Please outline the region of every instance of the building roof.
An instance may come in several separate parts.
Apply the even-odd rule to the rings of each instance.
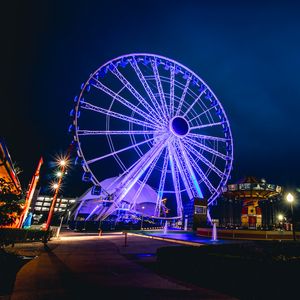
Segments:
[[[98,204],[103,200],[108,198],[107,194],[112,194],[115,186],[121,179],[120,177],[112,177],[102,181],[100,184],[101,186],[107,193],[103,192],[100,193],[100,195],[92,195],[92,188],[89,188],[83,195],[79,197],[78,202],[84,202],[80,209],[79,213],[88,213],[92,211],[94,207]],[[153,188],[146,184],[145,184],[136,200],[135,199],[136,205],[135,211],[151,216],[153,216],[156,204],[157,196],[157,192]],[[140,182],[136,182],[126,195],[122,201],[123,204],[132,204],[134,200],[136,194],[139,189],[141,184]]]
[[[9,188],[9,192],[17,195],[21,193],[21,185],[14,169],[12,161],[7,148],[3,140],[0,140],[0,177],[3,181],[4,179],[4,184]]]

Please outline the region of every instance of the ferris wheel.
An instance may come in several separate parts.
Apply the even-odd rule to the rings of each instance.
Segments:
[[[135,211],[137,200],[146,184],[156,190],[155,209],[151,217],[160,217],[163,201],[171,203],[173,217],[182,217],[184,201],[190,201],[195,198],[204,198],[210,206],[219,195],[226,184],[232,167],[233,155],[233,141],[229,123],[223,107],[213,92],[201,78],[185,66],[169,58],[152,54],[137,53],[120,56],[107,62],[90,75],[87,81],[82,84],[80,95],[75,97],[75,106],[70,114],[75,118],[69,130],[74,132],[74,139],[77,146],[77,160],[84,168],[83,181],[92,181],[95,191],[100,190],[103,179],[113,175],[118,177],[109,188],[108,196],[112,198],[112,205],[104,210],[95,211],[99,219],[104,219],[120,207],[126,195],[135,185],[135,195],[130,199],[129,208]]]

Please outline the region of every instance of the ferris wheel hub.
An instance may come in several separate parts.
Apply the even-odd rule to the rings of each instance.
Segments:
[[[171,119],[169,127],[172,133],[177,136],[179,137],[183,137],[187,135],[188,134],[190,129],[189,124],[185,118],[180,116],[176,116]]]

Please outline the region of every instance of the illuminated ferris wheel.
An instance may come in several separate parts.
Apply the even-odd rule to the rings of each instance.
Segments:
[[[113,203],[106,209],[93,211],[100,219],[104,219],[123,205],[124,198],[134,186],[136,190],[130,200],[129,206],[132,211],[136,210],[137,200],[146,184],[156,191],[155,208],[150,217],[160,217],[163,200],[173,204],[172,217],[182,217],[183,202],[198,198],[204,198],[210,206],[219,195],[226,184],[231,170],[233,158],[233,142],[229,122],[221,104],[213,92],[203,80],[191,70],[176,61],[158,55],[139,53],[120,56],[104,64],[94,72],[82,86],[79,96],[75,97],[75,107],[71,113],[75,120],[69,129],[74,131],[74,139],[77,145],[78,158],[84,170],[83,180],[92,182],[96,191],[101,189],[101,181],[112,174],[118,177],[109,188],[109,193]]]

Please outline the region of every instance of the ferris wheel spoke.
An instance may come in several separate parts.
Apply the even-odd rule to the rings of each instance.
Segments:
[[[91,164],[101,160],[112,156],[118,154],[122,152],[127,151],[141,145],[149,142],[153,140],[154,140],[154,138],[150,138],[150,139],[145,140],[136,144],[123,148],[119,150],[115,151],[103,156],[89,160],[88,159],[87,164]]]
[[[181,176],[181,178],[188,194],[189,199],[192,200],[195,195],[194,191],[193,190],[193,186],[190,184],[188,176],[186,172],[186,171],[182,165],[182,161],[180,161],[180,158],[179,158],[177,153],[175,153],[174,156],[174,160]]]
[[[175,157],[177,157],[177,161],[176,161],[179,167],[180,171],[180,173],[184,175],[183,178],[185,178],[184,183],[187,189],[191,190],[191,195],[189,195],[190,199],[197,196],[200,198],[204,198],[201,190],[194,172],[189,161],[189,159],[183,146],[181,142],[179,140],[177,144],[177,148],[178,146],[177,152]]]
[[[120,81],[130,92],[148,112],[154,114],[156,117],[161,118],[161,117],[156,111],[156,110],[151,107],[140,94],[133,86],[117,68],[115,68],[111,71]],[[144,112],[143,112],[144,114],[146,113]]]
[[[99,205],[96,205],[92,211],[90,213],[85,219],[84,221],[88,221],[92,216],[95,212],[96,214],[96,211],[100,208],[102,207],[98,204]]]
[[[217,156],[226,161],[231,159],[230,158],[230,157],[211,148],[203,144],[198,142],[195,140],[189,139],[191,138],[186,137],[186,140],[191,143],[191,144],[196,146],[200,148],[201,149],[205,150],[205,151]]]
[[[176,115],[179,115],[181,111],[182,106],[185,99],[188,88],[192,77],[190,76],[189,76],[185,85],[181,98],[179,104],[177,108]]]
[[[115,194],[115,198],[113,203],[109,209],[103,213],[104,214],[98,217],[104,219],[108,216],[119,206],[119,204],[124,198],[134,185],[140,178],[156,158],[159,154],[165,145],[168,138],[165,138],[151,148],[142,158],[132,169],[120,182],[115,188],[116,193]]]
[[[153,161],[149,167],[149,168],[138,189],[133,198],[131,206],[134,210],[135,209],[136,203],[137,200],[140,195],[140,194],[145,186],[145,185],[153,171],[156,165],[161,154],[161,151]]]
[[[162,106],[162,109],[164,113],[164,114],[165,119],[168,115],[170,115],[166,105],[165,95],[164,94],[161,81],[159,74],[159,72],[157,66],[157,61],[155,57],[154,60],[151,60],[151,63],[155,79],[159,95]]]
[[[204,90],[197,96],[199,97],[196,97],[193,103],[192,103],[184,114],[183,117],[185,117],[194,106],[201,98],[202,94],[203,96]],[[190,120],[191,122],[194,118]]]
[[[196,134],[190,133],[186,136],[188,137],[200,139],[207,140],[209,140],[221,142],[227,142],[231,140],[227,138],[225,138],[217,137],[200,134]]]
[[[158,217],[160,216],[161,206],[163,194],[166,178],[167,171],[168,167],[168,159],[169,155],[168,153],[168,149],[166,146],[165,151],[165,153],[163,165],[160,179],[159,186],[157,193],[156,205],[155,209],[155,213],[154,215]]]
[[[198,174],[207,187],[211,194],[213,194],[217,192],[216,188],[212,185],[210,181],[204,173],[200,167],[196,162],[189,152],[188,151],[188,155],[190,159],[191,164],[193,168]]]
[[[174,97],[175,81],[175,68],[176,67],[172,66],[170,68],[170,114],[172,118],[174,115]]]
[[[186,146],[189,150],[192,153],[197,157],[212,170],[221,178],[222,178],[226,175],[220,170],[213,164],[207,159],[199,152],[195,149],[194,148],[190,142],[186,142],[185,144]]]
[[[144,76],[137,63],[135,58],[133,56],[133,59],[129,61],[132,67],[136,73],[146,92],[151,102],[153,107],[157,110],[159,110],[160,107],[153,93],[153,92]],[[165,122],[165,119],[163,117],[163,113],[161,110],[158,114],[145,100],[142,101],[144,101],[146,106],[147,106],[148,111],[154,112],[159,119],[164,122]]]
[[[79,129],[81,130],[77,130],[77,132],[79,136],[94,135],[127,135],[125,136],[134,135],[155,134],[159,133],[159,131],[151,130],[134,130],[128,131],[124,130],[119,131],[109,130],[105,131],[93,130],[87,130]]]
[[[168,149],[170,164],[172,177],[175,193],[177,208],[177,214],[178,216],[182,216],[182,201],[180,189],[179,175],[176,169],[174,158],[174,154],[170,145],[170,144],[168,145]]]
[[[223,121],[223,122],[210,123],[197,126],[190,127],[190,130],[201,129],[209,127],[217,126],[222,125],[226,122]]]
[[[191,119],[189,121],[191,122],[198,118],[199,120],[201,116],[206,114],[208,113],[213,109],[219,105],[217,104],[216,104],[214,105],[209,108],[205,110],[201,113],[198,115],[197,115]],[[189,107],[189,109],[186,113],[191,109]]]
[[[86,110],[94,111],[102,114],[111,116],[112,117],[123,120],[128,122],[154,129],[157,129],[157,126],[153,124],[137,119],[121,114],[116,112],[99,107],[91,104],[87,102],[82,102],[80,107]]]
[[[149,121],[151,123],[156,124],[157,122],[156,120],[144,111],[138,108],[138,107],[119,95],[119,94],[113,91],[107,87],[102,83],[94,77],[93,78],[95,82],[96,83],[92,84],[93,86],[102,91],[116,100],[120,103],[138,114]],[[117,71],[113,71],[111,72],[115,72]]]
[[[120,178],[123,178],[141,161],[142,157],[141,157],[137,160],[128,168],[121,174],[113,180],[109,186],[107,187],[106,188],[106,193],[109,194],[107,191],[108,191],[112,188],[116,186],[116,183],[117,185],[119,181],[120,183]],[[104,188],[101,189],[104,190]]]

